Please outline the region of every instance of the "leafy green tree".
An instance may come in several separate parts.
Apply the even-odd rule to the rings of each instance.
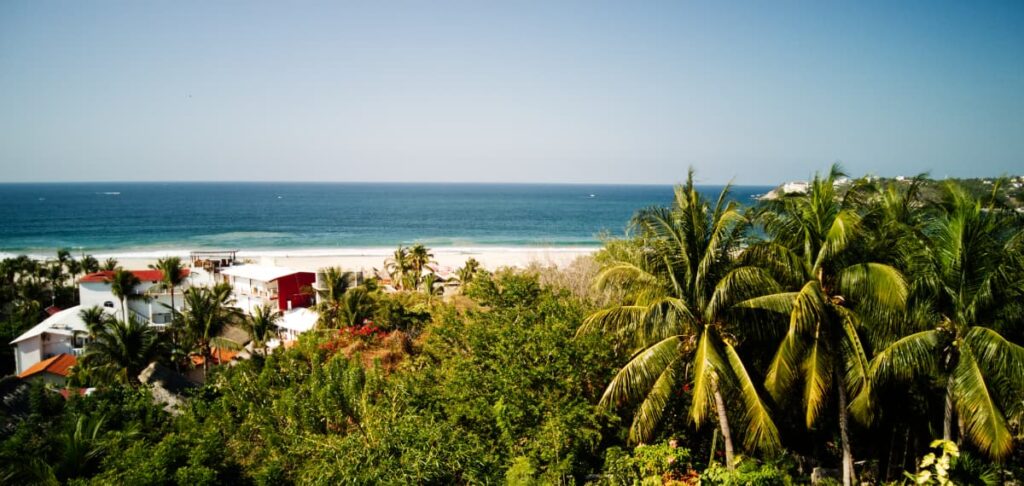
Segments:
[[[410,269],[415,276],[415,286],[419,285],[424,274],[424,272],[433,261],[433,255],[428,248],[421,244],[415,244],[410,248],[408,253]]]
[[[1019,303],[1024,294],[1024,232],[1013,213],[972,197],[956,184],[946,186],[946,200],[940,213],[935,215],[924,230],[924,243],[911,263],[914,277],[911,296],[918,328],[914,332],[900,338],[878,353],[872,361],[871,371],[877,380],[909,380],[915,377],[937,375],[945,385],[943,439],[952,441],[954,416],[958,414],[963,424],[961,435],[994,459],[1004,458],[1012,451],[1013,437],[1007,415],[1024,392],[1024,347],[1008,339],[1005,333],[1024,320],[1024,310]]]
[[[900,272],[889,265],[858,260],[852,248],[861,232],[861,216],[856,210],[856,187],[845,194],[836,193],[837,179],[844,174],[835,165],[826,177],[815,176],[806,194],[788,195],[770,203],[761,217],[766,232],[773,238],[772,242],[753,247],[749,251],[784,282],[791,283],[796,290],[772,293],[742,302],[741,306],[772,311],[789,316],[789,327],[768,369],[765,386],[777,402],[785,404],[788,393],[799,380],[804,385],[801,398],[808,429],[817,423],[832,391],[837,393],[843,470],[843,484],[848,486],[854,482],[853,460],[849,436],[849,396],[855,396],[867,386],[869,360],[861,334],[882,319],[893,320],[904,311],[907,292],[906,284]]]
[[[626,290],[626,298],[588,316],[580,333],[600,330],[631,342],[636,351],[607,387],[600,404],[608,407],[639,401],[630,430],[631,442],[645,442],[652,437],[672,393],[688,380],[687,366],[692,377],[693,395],[690,417],[696,425],[702,424],[715,411],[725,443],[727,467],[734,466],[733,439],[722,387],[736,388],[746,423],[745,444],[751,448],[775,449],[779,447],[778,431],[730,334],[726,313],[730,304],[740,298],[742,285],[736,281],[757,276],[757,272],[730,274],[732,263],[729,256],[738,251],[746,221],[735,202],[729,201],[729,188],[724,189],[713,204],[705,199],[695,186],[691,169],[686,184],[676,188],[674,202],[669,208],[651,207],[637,213],[630,224],[637,233],[636,240],[610,242],[604,251],[602,268],[595,283],[598,287],[615,286]],[[727,285],[715,287],[728,276],[732,276]]]

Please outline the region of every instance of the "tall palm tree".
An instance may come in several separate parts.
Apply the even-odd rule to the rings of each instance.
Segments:
[[[771,293],[741,302],[740,306],[777,312],[789,316],[789,327],[768,369],[765,387],[780,404],[798,381],[804,384],[801,397],[807,428],[812,427],[819,419],[831,392],[836,392],[842,454],[843,484],[848,486],[855,481],[849,434],[849,398],[863,390],[869,377],[867,351],[861,335],[882,319],[892,320],[903,312],[907,293],[906,284],[900,272],[889,265],[861,260],[853,249],[861,228],[861,216],[854,208],[860,203],[856,187],[843,194],[837,192],[836,180],[844,175],[838,166],[833,166],[826,178],[816,174],[806,194],[788,195],[770,203],[760,216],[766,232],[773,238],[772,242],[751,247],[747,253],[757,259],[791,290]]]
[[[96,258],[91,255],[83,255],[80,261],[82,269],[81,267],[82,272],[87,274],[96,272],[100,270],[100,266]]]
[[[115,271],[118,267],[118,260],[113,257],[108,257],[100,268],[100,270],[107,271]]]
[[[389,275],[395,287],[401,289],[405,276],[413,269],[410,254],[408,249],[400,245],[394,252],[392,256],[385,261],[385,268]]]
[[[136,296],[134,289],[142,282],[134,273],[118,267],[111,276],[106,280],[111,286],[111,291],[114,295],[120,301],[122,313],[122,320],[127,320],[126,307],[126,303],[128,299]]]
[[[428,295],[428,302],[434,296],[443,295],[445,280],[440,277],[433,272],[429,272],[423,277],[422,282],[423,291]]]
[[[175,289],[183,284],[186,278],[185,269],[179,257],[167,257],[159,259],[155,265],[149,265],[149,268],[162,271],[160,282],[152,288],[155,290],[166,290],[170,292],[171,309],[175,309]]]
[[[424,270],[433,262],[433,255],[428,248],[421,244],[414,244],[409,250],[409,257],[411,269],[415,277],[415,282],[414,286],[418,286],[424,274]]]
[[[1012,450],[1013,436],[1007,424],[1008,414],[1024,391],[1024,347],[1003,335],[1024,319],[1024,310],[1019,303],[1024,293],[1024,228],[1011,212],[973,198],[961,186],[950,184],[945,187],[946,199],[941,212],[934,217],[924,230],[924,243],[911,263],[915,277],[910,298],[919,326],[915,331],[895,341],[875,356],[870,367],[876,380],[896,379],[905,381],[917,376],[937,374],[945,385],[943,439],[952,440],[954,415],[958,415],[962,424],[961,435],[994,459],[1002,459]]]
[[[773,449],[779,447],[779,436],[772,418],[736,348],[736,341],[726,315],[732,302],[747,296],[738,282],[756,275],[756,271],[733,275],[728,285],[718,286],[733,268],[730,255],[738,250],[746,222],[735,202],[729,200],[729,188],[724,189],[714,203],[705,199],[694,186],[692,169],[685,184],[676,188],[674,203],[668,208],[654,207],[639,211],[630,222],[637,238],[609,242],[601,256],[602,266],[595,283],[599,290],[614,285],[625,290],[625,301],[613,304],[588,316],[579,332],[603,331],[629,341],[635,353],[609,384],[601,400],[603,406],[614,406],[626,402],[639,402],[630,430],[630,440],[635,443],[647,440],[652,436],[672,393],[688,380],[692,380],[693,398],[689,417],[699,426],[715,411],[725,443],[727,467],[734,467],[732,432],[722,389],[728,387],[736,389],[746,424],[744,444],[749,448]]]
[[[112,317],[101,307],[95,306],[79,310],[79,316],[86,326],[90,338],[94,339],[100,334],[110,321]]]
[[[474,258],[470,257],[458,271],[458,276],[461,288],[471,282],[480,268],[480,263]]]
[[[192,287],[184,291],[183,296],[184,303],[182,311],[174,311],[175,328],[179,330],[203,359],[204,378],[208,370],[208,365],[211,358],[211,349],[213,345],[232,346],[227,341],[217,338],[227,325],[240,316],[238,309],[232,306],[234,301],[230,284],[221,283],[211,287]]]
[[[277,323],[281,317],[280,311],[275,307],[268,305],[262,305],[254,308],[251,313],[245,320],[243,324],[253,342],[254,349],[258,348],[262,349],[262,355],[267,356],[268,352],[266,344],[273,334]]]
[[[344,296],[354,285],[356,280],[355,275],[338,267],[330,267],[322,270],[322,288],[317,290],[319,299],[315,307],[320,316],[320,326],[328,328],[337,327],[337,322],[341,313]]]
[[[126,384],[137,384],[139,373],[152,362],[161,359],[165,354],[166,348],[156,332],[146,324],[134,319],[114,320],[107,323],[94,338],[82,358],[82,367],[88,370],[89,376],[100,377]]]

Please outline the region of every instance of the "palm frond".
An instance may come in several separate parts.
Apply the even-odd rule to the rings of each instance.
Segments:
[[[738,382],[740,394],[743,403],[744,419],[746,426],[746,432],[744,438],[744,444],[746,448],[773,451],[782,447],[778,431],[767,405],[761,397],[742,360],[733,346],[728,343],[724,343],[724,350],[729,363],[731,372]]]

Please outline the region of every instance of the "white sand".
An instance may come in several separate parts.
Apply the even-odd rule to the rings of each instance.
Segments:
[[[524,267],[534,263],[564,267],[580,256],[592,254],[598,248],[590,247],[511,247],[493,248],[482,247],[478,248],[432,248],[431,252],[441,271],[453,271],[462,266],[469,257],[476,258],[485,269],[492,270],[503,267]],[[393,248],[369,248],[363,249],[285,250],[239,250],[238,260],[250,260],[254,263],[268,264],[292,268],[296,270],[311,271],[330,266],[338,266],[347,270],[361,270],[382,269],[385,261],[393,252]],[[159,251],[161,252],[94,254],[101,262],[111,256],[117,258],[121,266],[128,269],[142,269],[153,263],[162,256],[175,255],[187,260],[188,251]]]

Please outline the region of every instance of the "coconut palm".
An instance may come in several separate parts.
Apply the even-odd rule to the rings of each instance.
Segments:
[[[338,324],[350,327],[364,324],[365,321],[372,318],[375,306],[375,302],[370,292],[365,287],[359,286],[351,289],[345,294],[342,300],[338,316]]]
[[[808,429],[818,422],[832,392],[836,393],[842,453],[843,484],[848,486],[855,481],[849,434],[849,398],[865,388],[869,376],[867,351],[861,335],[879,321],[894,319],[904,311],[907,289],[901,273],[892,266],[860,260],[853,247],[861,227],[861,216],[853,208],[860,203],[856,187],[843,194],[837,193],[835,181],[844,174],[834,165],[826,177],[815,175],[806,194],[788,195],[770,203],[760,216],[766,232],[773,238],[772,242],[753,246],[746,252],[793,290],[772,293],[742,302],[740,306],[777,312],[789,316],[789,326],[768,369],[765,386],[777,402],[783,403],[797,381],[803,384],[801,400]]]
[[[317,290],[318,302],[315,307],[319,314],[319,326],[326,328],[332,328],[337,327],[342,311],[344,296],[354,286],[356,279],[354,273],[345,271],[338,267],[330,267],[322,270],[322,287]]]
[[[121,304],[122,316],[122,320],[127,320],[126,307],[127,300],[136,296],[134,292],[135,287],[141,283],[139,278],[133,273],[125,270],[118,267],[111,276],[106,279],[111,286],[111,291]]]
[[[161,271],[161,278],[157,285],[154,285],[151,289],[155,291],[166,290],[170,293],[171,309],[175,309],[175,289],[183,284],[186,279],[185,269],[179,257],[166,257],[158,259],[155,265],[149,265],[149,268]]]
[[[392,256],[385,261],[385,268],[392,281],[393,285],[397,288],[402,288],[404,277],[413,269],[410,255],[408,249],[400,245],[395,251]]]
[[[588,316],[579,332],[603,331],[628,341],[636,352],[609,384],[600,402],[605,407],[639,402],[628,436],[634,444],[651,438],[672,393],[688,381],[692,381],[693,397],[690,417],[697,426],[703,423],[715,412],[725,443],[727,467],[734,467],[732,434],[728,412],[722,392],[724,386],[735,389],[745,424],[744,443],[748,448],[773,449],[779,447],[779,435],[768,409],[736,348],[737,343],[728,320],[729,303],[747,297],[738,281],[757,277],[757,269],[733,275],[725,286],[715,287],[729,275],[732,265],[729,255],[738,250],[746,221],[734,202],[729,201],[729,188],[724,189],[714,203],[707,200],[696,190],[691,169],[685,184],[676,188],[674,203],[668,208],[654,207],[639,211],[631,221],[636,239],[610,241],[600,257],[602,266],[594,285],[602,290],[614,285],[626,291],[625,301],[602,309]]]
[[[262,349],[263,357],[268,354],[266,343],[272,337],[276,327],[276,323],[280,320],[281,316],[280,311],[275,307],[268,305],[263,305],[253,308],[252,313],[244,320],[243,325],[248,333],[253,343],[254,349],[258,348]]]
[[[111,316],[102,308],[98,306],[93,306],[79,311],[79,316],[85,324],[91,339],[95,339],[97,335],[101,332],[111,320]]]
[[[100,270],[107,271],[115,271],[118,267],[118,259],[110,257],[105,260],[104,264],[100,268]]]
[[[156,332],[146,324],[135,319],[109,321],[96,335],[83,356],[81,363],[91,377],[128,384],[137,384],[139,373],[152,362],[160,359],[165,356],[166,348]]]
[[[915,276],[910,299],[919,328],[884,348],[872,361],[871,371],[876,380],[908,380],[916,376],[937,374],[945,386],[943,434],[945,440],[953,440],[953,415],[958,415],[962,424],[961,435],[994,459],[1004,458],[1012,450],[1013,436],[1008,425],[1008,412],[1020,406],[1018,398],[1024,394],[1024,348],[1006,337],[1005,332],[1024,319],[1024,311],[1018,302],[1024,295],[1024,230],[1013,214],[992,204],[984,205],[958,186],[950,183],[946,188],[946,201],[941,211],[924,230],[924,244],[912,264]]]
[[[418,286],[422,279],[424,272],[433,261],[433,255],[428,248],[421,244],[414,244],[409,250],[409,257],[411,269],[415,277],[415,286]]]
[[[235,344],[218,337],[227,325],[240,316],[239,310],[233,307],[232,287],[224,282],[211,287],[191,287],[183,292],[183,311],[174,310],[174,327],[190,345],[192,349],[203,358],[204,378],[207,372],[213,346],[231,347]]]
[[[445,280],[434,273],[430,272],[425,275],[422,280],[422,287],[424,292],[431,298],[435,296],[443,295]]]
[[[471,257],[472,258],[467,259],[463,267],[458,270],[458,275],[460,286],[464,286],[470,283],[480,268],[480,264],[476,259]]]
[[[80,259],[81,264],[81,268],[82,272],[87,274],[96,272],[100,270],[100,266],[96,258],[91,255],[85,255]]]

